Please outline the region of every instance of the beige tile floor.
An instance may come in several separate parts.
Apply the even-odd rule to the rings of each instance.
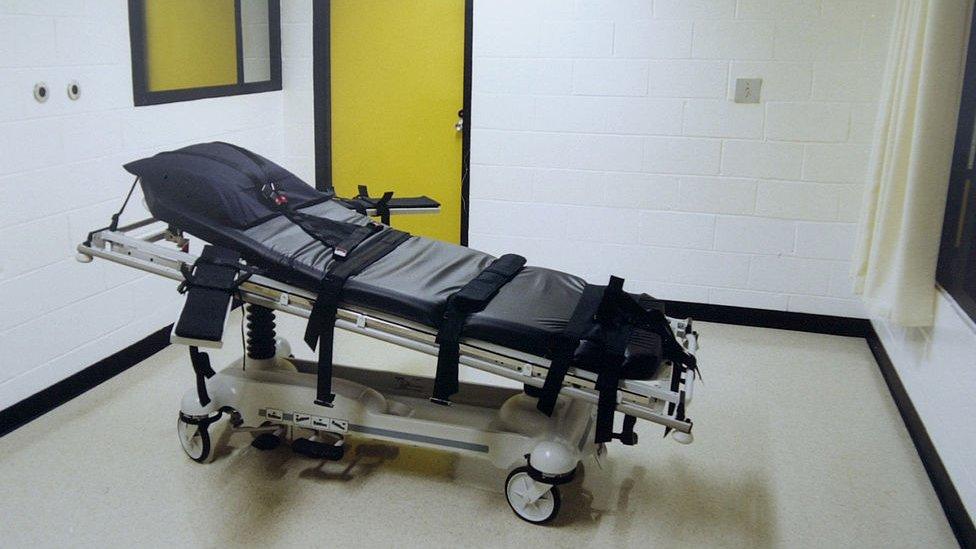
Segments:
[[[505,474],[484,461],[439,452],[361,441],[353,444],[342,463],[323,463],[292,454],[286,447],[263,453],[250,447],[247,435],[221,436],[224,446],[212,464],[200,465],[185,459],[175,436],[176,406],[192,380],[184,348],[172,347],[0,440],[0,547],[133,546],[446,546],[839,547],[951,547],[956,544],[926,475],[865,343],[857,339],[700,323],[704,380],[690,414],[696,421],[696,443],[686,447],[661,438],[661,429],[641,422],[639,447],[612,446],[606,469],[587,462],[583,478],[564,488],[564,510],[553,527],[535,527],[519,521],[508,509],[501,488]],[[426,357],[347,335],[337,344],[340,362],[429,373],[433,363]],[[214,357],[216,366],[230,361],[240,344],[232,341]],[[281,329],[300,342],[300,323],[280,318]]]

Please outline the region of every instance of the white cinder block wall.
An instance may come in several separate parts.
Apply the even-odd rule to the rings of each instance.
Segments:
[[[281,0],[282,33],[282,51],[284,134],[284,151],[279,163],[310,184],[314,184],[315,161],[314,154],[314,124],[312,42],[312,0]]]
[[[74,248],[91,228],[105,226],[133,180],[121,167],[124,162],[194,142],[219,139],[236,142],[277,159],[282,153],[282,96],[280,92],[133,108],[127,11],[125,0],[101,0],[94,2],[4,0],[0,2],[0,278],[0,410],[143,338],[174,320],[180,302],[172,283],[100,261],[82,266],[74,260]],[[40,105],[32,97],[34,82],[45,81],[51,89],[50,100]],[[82,89],[80,101],[69,101],[65,91],[70,80],[78,80]],[[131,220],[143,211],[138,198],[130,206]]]
[[[531,262],[579,273],[598,283],[612,273],[627,277],[630,289],[650,292],[662,298],[824,314],[864,316],[852,294],[848,274],[889,33],[890,0],[499,0],[475,2],[471,214],[471,244],[490,252],[523,252]],[[762,104],[752,105],[731,102],[735,78],[763,78]]]
[[[270,79],[271,58],[270,47],[270,31],[268,2],[264,0],[242,0],[241,5],[243,73],[245,82],[258,82]]]

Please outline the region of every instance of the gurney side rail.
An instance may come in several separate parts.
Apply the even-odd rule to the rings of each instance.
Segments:
[[[198,257],[159,242],[172,237],[161,223],[148,219],[131,224],[116,231],[104,230],[94,234],[90,245],[80,244],[77,249],[82,256],[97,257],[171,279],[178,282],[184,279],[179,267],[192,265]],[[679,367],[681,378],[679,391],[671,391],[668,383],[628,380],[621,381],[617,396],[617,411],[665,426],[683,433],[691,433],[692,421],[653,410],[655,403],[662,401],[671,403],[690,402],[694,383],[694,373]],[[335,327],[361,334],[436,357],[439,349],[434,329],[374,311],[340,308]],[[535,387],[543,387],[550,360],[481,341],[465,339],[460,346],[462,364]],[[315,293],[255,274],[239,288],[245,302],[308,318],[315,298]],[[597,376],[590,372],[570,369],[561,394],[595,404],[599,394],[592,388]],[[694,353],[698,343],[679,333],[690,353]],[[137,236],[121,229],[130,231],[147,230]],[[671,371],[671,364],[663,364],[662,370]]]

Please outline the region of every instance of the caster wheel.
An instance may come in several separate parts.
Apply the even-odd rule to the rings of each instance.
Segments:
[[[561,505],[559,490],[556,486],[550,486],[548,490],[537,498],[533,499],[539,485],[529,474],[527,466],[515,468],[508,476],[506,482],[505,491],[507,500],[514,513],[521,519],[533,524],[544,524],[549,522],[557,516]]]
[[[294,355],[292,353],[292,348],[289,342],[285,339],[280,337],[275,337],[275,356],[278,358],[294,358]]]
[[[213,448],[209,431],[209,426],[213,421],[206,420],[198,422],[190,422],[181,414],[178,419],[177,429],[181,445],[184,451],[190,459],[200,463],[209,463],[213,458]]]
[[[255,439],[251,442],[251,446],[259,450],[268,451],[276,449],[281,443],[281,437],[271,433],[263,433],[253,438]]]
[[[672,432],[672,438],[677,442],[681,444],[687,445],[692,443],[694,439],[692,433],[685,433],[677,431]]]

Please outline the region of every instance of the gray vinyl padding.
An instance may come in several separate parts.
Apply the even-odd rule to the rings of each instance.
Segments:
[[[344,293],[346,302],[377,308],[433,326],[437,325],[447,298],[490,264],[494,257],[472,249],[422,237],[412,237],[388,255],[348,281]],[[527,266],[494,297],[485,310],[470,317],[465,332],[469,337],[481,337],[507,345],[516,344],[527,352],[544,353],[547,337],[561,331],[570,317],[585,284],[581,278],[549,269]],[[288,268],[302,272],[312,279],[319,279],[332,264],[331,249],[312,239],[288,219],[279,216],[242,232],[248,240],[262,243],[277,255],[287,258]],[[302,209],[306,213],[359,224],[367,223],[367,218],[331,200]],[[538,343],[527,347],[525,339]]]

